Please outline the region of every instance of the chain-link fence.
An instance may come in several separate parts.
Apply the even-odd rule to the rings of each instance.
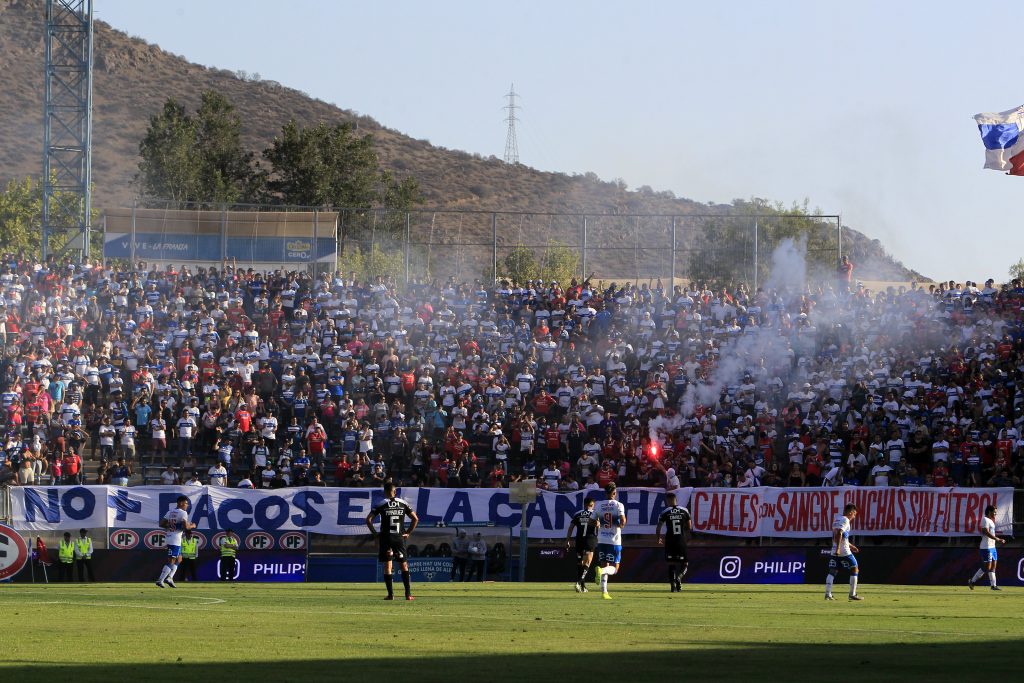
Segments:
[[[839,216],[790,214],[746,215],[714,214],[688,215],[599,215],[509,212],[431,211],[394,212],[342,210],[339,215],[339,267],[343,270],[359,270],[372,260],[373,272],[389,271],[410,280],[453,278],[457,281],[490,280],[494,277],[589,277],[605,281],[703,281],[711,283],[742,282],[755,285],[769,281],[773,252],[786,239],[792,239],[806,256],[807,280],[831,278],[843,249]]]
[[[755,286],[769,281],[773,252],[785,239],[793,239],[806,256],[807,280],[831,278],[843,249],[841,223],[837,215],[771,214],[602,215],[557,213],[358,209],[327,210],[304,207],[232,206],[213,211],[175,208],[108,211],[106,244],[129,244],[136,259],[141,252],[159,255],[150,262],[219,261],[223,255],[242,254],[238,265],[293,268],[323,259],[336,235],[336,269],[362,277],[387,276],[406,281],[490,281],[497,276],[519,280],[588,277],[603,281],[661,281],[665,284],[693,281],[720,284],[743,282]],[[127,239],[129,231],[150,237],[150,242]],[[307,235],[302,244],[284,238],[288,235]],[[145,210],[146,228],[137,224]],[[279,257],[269,257],[272,250],[284,250]]]

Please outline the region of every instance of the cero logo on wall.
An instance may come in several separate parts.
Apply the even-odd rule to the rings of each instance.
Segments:
[[[166,535],[164,531],[160,530],[154,530],[147,533],[144,538],[144,544],[151,549],[163,549],[166,545]]]
[[[279,546],[283,549],[288,550],[300,550],[306,548],[306,534],[299,532],[288,532],[281,535],[278,541]]]
[[[287,258],[292,259],[300,258],[305,259],[311,258],[312,244],[311,240],[294,239],[286,241]]]
[[[259,531],[251,533],[246,537],[245,544],[248,549],[253,550],[268,550],[273,548],[274,543],[274,539],[272,535],[266,532]]]
[[[135,548],[139,544],[140,540],[139,534],[131,529],[116,529],[110,533],[109,539],[111,547],[120,550],[127,550]]]
[[[29,559],[29,549],[24,539],[13,529],[5,525],[0,524],[0,580],[8,579],[18,573]]]

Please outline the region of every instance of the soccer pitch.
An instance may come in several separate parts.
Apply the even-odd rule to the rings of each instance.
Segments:
[[[0,585],[0,612],[4,617],[4,647],[0,649],[0,680],[197,680],[304,681],[404,675],[414,680],[474,681],[620,679],[624,681],[770,678],[774,680],[975,680],[1000,676],[1017,681],[1024,664],[1024,592],[1010,588],[996,594],[987,588],[861,585],[862,603],[847,602],[843,585],[836,584],[836,602],[825,602],[819,586],[684,586],[683,593],[669,594],[667,584],[612,584],[613,601],[602,600],[598,591],[577,595],[570,584],[422,584],[414,586],[415,601],[383,602],[384,586],[364,584],[179,584],[177,589],[159,589],[151,584]]]

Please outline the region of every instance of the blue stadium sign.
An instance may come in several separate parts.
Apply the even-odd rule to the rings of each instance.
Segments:
[[[134,255],[139,260],[180,261],[220,261],[224,259],[236,259],[241,262],[294,263],[332,262],[336,259],[337,245],[335,238],[289,237],[261,237],[257,239],[246,237],[228,237],[224,242],[218,235],[136,233]],[[104,251],[104,258],[132,258],[132,236],[127,233],[106,233]]]

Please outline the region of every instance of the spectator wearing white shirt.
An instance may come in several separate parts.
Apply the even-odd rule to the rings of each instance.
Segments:
[[[193,439],[197,424],[194,418],[188,412],[184,412],[175,425],[178,433],[178,453],[179,457],[184,457],[192,454]]]
[[[880,457],[875,465],[870,470],[869,480],[872,486],[890,486],[890,478],[893,468],[885,462],[884,458]]]
[[[167,465],[166,469],[160,475],[161,484],[167,486],[179,484],[180,482],[179,476],[172,465]]]
[[[208,469],[209,482],[209,486],[223,487],[227,486],[227,481],[228,473],[222,462],[218,462]]]

